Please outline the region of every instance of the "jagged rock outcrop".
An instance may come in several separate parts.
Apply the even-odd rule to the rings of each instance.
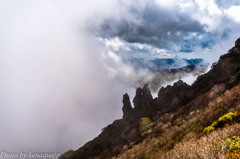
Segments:
[[[189,90],[190,90],[190,86],[186,83],[181,80],[177,81],[179,82],[174,83],[174,85],[172,86],[168,85],[168,86],[164,88],[164,87],[161,88],[158,93],[158,98],[156,101],[155,105],[158,110],[160,110],[161,113],[165,113],[173,110],[176,109],[182,105],[186,104],[189,100],[191,98],[192,94]]]
[[[235,43],[235,47],[240,48],[240,38],[238,38]]]
[[[143,116],[145,113],[147,109],[151,108],[152,101],[153,99],[150,89],[148,88],[148,84],[145,84],[143,88],[137,88],[136,93],[136,94],[133,100],[134,106],[135,106],[133,110],[134,110],[134,115],[137,117]]]
[[[127,120],[131,118],[132,114],[132,110],[134,110],[132,108],[128,94],[127,93],[123,95],[123,101],[122,99],[123,105],[123,109],[122,107],[123,115],[123,119]]]
[[[238,38],[235,43],[235,46],[231,49],[235,50],[233,52],[236,54],[240,54],[240,38]]]

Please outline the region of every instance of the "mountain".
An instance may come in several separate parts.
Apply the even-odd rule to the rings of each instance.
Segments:
[[[199,76],[191,86],[180,80],[171,86],[163,87],[158,91],[158,97],[153,98],[150,90],[147,84],[142,88],[137,88],[135,97],[133,98],[134,108],[131,104],[128,94],[123,94],[123,115],[122,119],[116,120],[111,124],[105,127],[102,132],[95,138],[87,143],[76,151],[70,150],[62,155],[61,159],[97,159],[113,158],[126,159],[130,158],[139,159],[146,159],[151,158],[155,159],[194,158],[239,158],[240,154],[240,59],[240,38],[235,42],[235,46],[225,54],[221,56],[218,62],[214,64],[209,72]]]
[[[190,59],[186,59],[178,57],[172,58],[153,58],[155,59],[150,58],[146,58],[134,57],[124,56],[122,59],[124,63],[128,64],[134,68],[136,72],[140,72],[141,75],[141,71],[148,72],[149,76],[146,78],[140,76],[137,80],[136,78],[136,83],[131,86],[133,87],[138,86],[142,86],[146,83],[148,83],[149,88],[154,92],[152,93],[157,93],[158,90],[161,86],[171,82],[171,83],[177,80],[191,76],[196,76],[206,72],[207,69],[209,65],[209,63],[200,58]]]
[[[136,69],[148,69],[152,71],[159,71],[165,69],[176,69],[188,66],[207,66],[208,64],[209,63],[200,58],[192,59],[173,58],[168,58],[158,59],[160,58],[151,59],[137,58],[133,58],[133,57],[129,59],[125,59],[124,61],[131,64]]]
[[[206,72],[208,65],[188,65],[186,66],[181,68],[171,69],[164,69],[156,71],[152,71],[152,78],[147,81],[149,87],[154,93],[158,91],[159,87],[168,82],[177,81],[175,80],[181,79],[190,75],[192,75],[196,76],[205,72]],[[141,84],[144,85],[144,84],[145,83]]]
[[[149,85],[149,88],[155,93],[157,93],[158,89],[163,85],[167,83],[175,81],[192,75],[196,76],[203,73],[208,69],[209,63],[200,58],[198,59],[183,59],[178,57],[174,58],[167,58],[161,59],[157,58],[153,59],[141,58],[132,57],[127,59],[123,59],[124,62],[130,65],[138,72],[145,71],[147,71],[151,74],[147,78],[141,77],[137,79],[137,83],[134,85],[142,86],[146,83],[150,84]]]

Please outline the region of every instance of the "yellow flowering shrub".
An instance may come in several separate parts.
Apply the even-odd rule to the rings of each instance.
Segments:
[[[219,127],[222,127],[227,124],[231,124],[233,121],[233,120],[237,119],[238,115],[239,116],[237,112],[230,112],[226,114],[220,117],[219,117],[218,121],[212,122],[214,123],[210,124],[212,125],[205,128],[204,129],[202,133],[203,134],[205,134],[214,130]]]

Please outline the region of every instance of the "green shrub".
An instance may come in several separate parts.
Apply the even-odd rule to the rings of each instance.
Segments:
[[[225,141],[227,144],[231,152],[236,150],[239,149],[240,149],[240,139],[238,137],[234,136],[230,137],[227,137]]]

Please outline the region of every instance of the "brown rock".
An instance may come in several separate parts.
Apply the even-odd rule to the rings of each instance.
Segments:
[[[240,48],[240,38],[238,38],[235,42],[235,47]]]
[[[145,84],[143,88],[137,88],[136,92],[136,96],[134,97],[133,102],[135,107],[134,108],[134,112],[136,117],[140,117],[148,112],[145,112],[151,107],[151,103],[153,99],[153,97],[152,97],[150,89],[148,88],[148,84]]]
[[[129,119],[131,116],[132,112],[132,108],[128,94],[127,93],[123,95],[123,102],[122,100],[123,104],[123,109],[122,107],[123,113],[123,119]]]

